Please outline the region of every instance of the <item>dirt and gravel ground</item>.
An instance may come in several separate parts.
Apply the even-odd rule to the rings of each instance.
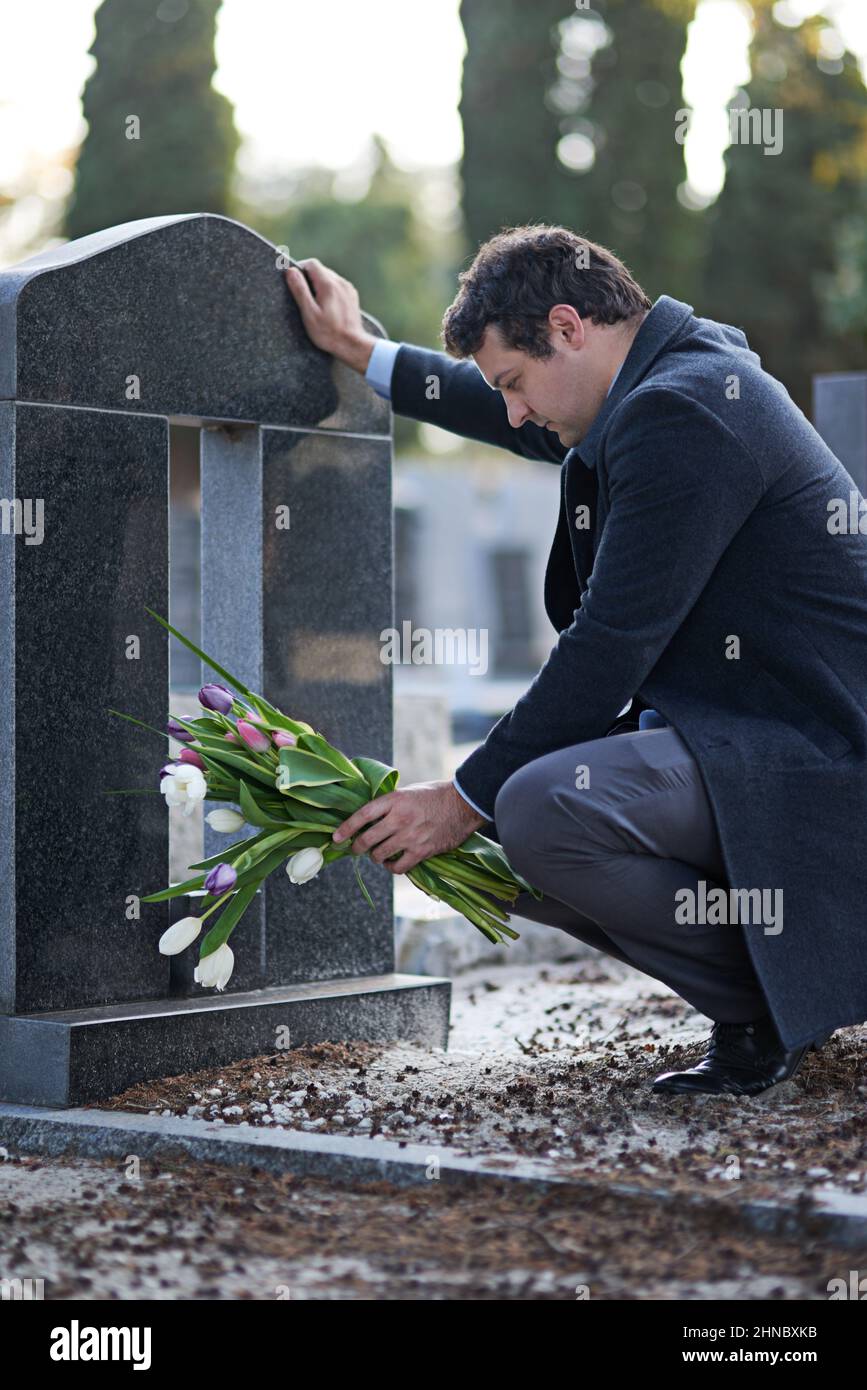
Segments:
[[[294,1048],[215,1070],[140,1085],[99,1105],[144,1114],[182,1115],[208,1124],[280,1127],[418,1142],[439,1154],[533,1156],[557,1175],[607,1175],[656,1187],[790,1199],[828,1189],[867,1194],[867,1028],[841,1029],[819,1054],[810,1053],[795,1078],[755,1098],[659,1096],[649,1090],[654,1075],[696,1059],[711,1025],[672,992],[614,960],[595,955],[566,964],[478,969],[456,978],[453,985],[453,1024],[448,1053],[411,1044],[324,1044]]]
[[[345,1189],[314,1180],[235,1172],[193,1162],[157,1166],[143,1163],[137,1177],[125,1165],[70,1160],[8,1160],[0,1168],[0,1277],[44,1278],[46,1300],[237,1300],[494,1300],[527,1299],[828,1300],[828,1283],[866,1265],[867,1251],[835,1250],[810,1239],[783,1241],[737,1234],[722,1209],[706,1215],[661,1208],[649,1198],[626,1202],[614,1195],[542,1195],[493,1179],[483,1192],[459,1193],[433,1181],[423,1187],[400,1191],[381,1183]]]
[[[453,1025],[448,1053],[405,1044],[326,1044],[289,1049],[216,1070],[147,1083],[99,1103],[101,1108],[192,1117],[206,1126],[284,1127],[423,1143],[433,1155],[531,1156],[559,1176],[579,1175],[599,1183],[595,1193],[539,1192],[491,1178],[475,1191],[456,1190],[432,1179],[408,1190],[378,1183],[345,1187],[317,1179],[277,1178],[258,1170],[230,1170],[193,1161],[112,1163],[75,1159],[41,1160],[0,1153],[0,1277],[45,1278],[47,1299],[501,1299],[828,1300],[828,1281],[867,1268],[867,1249],[839,1249],[802,1231],[790,1241],[744,1232],[731,1217],[740,1199],[770,1197],[796,1201],[805,1213],[822,1193],[867,1193],[867,1028],[844,1029],[789,1082],[755,1099],[655,1097],[648,1088],[655,1074],[698,1056],[710,1023],[668,990],[617,962],[594,954],[556,965],[478,968],[453,981]],[[658,1187],[714,1198],[707,1210],[657,1202],[651,1194]],[[647,1194],[629,1199],[609,1188],[613,1180],[647,1188]]]

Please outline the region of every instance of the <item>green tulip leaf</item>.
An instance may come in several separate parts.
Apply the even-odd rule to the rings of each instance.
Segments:
[[[202,660],[209,667],[224,678],[231,685],[247,697],[252,698],[251,693],[247,687],[223,667],[217,663],[176,628],[154,611],[145,605],[145,611],[178,639],[185,646]]]
[[[221,750],[219,754],[199,748],[199,753],[208,768],[220,772],[222,763],[227,764],[230,768],[234,768],[273,790],[273,773],[239,754],[233,753],[225,753]]]
[[[342,783],[345,779],[344,774],[336,769],[334,765],[323,758],[299,748],[280,748],[279,757],[280,771],[277,782],[278,788],[281,792],[292,791],[295,786],[317,786],[333,783]]]
[[[242,779],[240,783],[240,807],[245,819],[249,824],[263,827],[286,828],[285,816],[277,818],[269,814],[260,804],[247,782]]]
[[[365,795],[357,794],[344,786],[326,784],[318,787],[297,785],[285,794],[295,801],[322,808],[335,809],[344,812],[348,815],[367,803],[370,798]]]
[[[226,943],[232,931],[254,898],[261,880],[257,880],[236,891],[231,899],[217,920],[201,941],[199,956],[200,961]]]
[[[354,762],[365,779],[370,790],[370,799],[389,793],[396,788],[399,777],[399,773],[397,769],[386,765],[376,760],[364,757],[357,757]]]
[[[200,862],[188,865],[188,868],[194,869],[207,870],[223,862],[231,862],[232,856],[253,847],[265,837],[266,831],[261,829],[257,834],[229,845],[213,856]]]
[[[353,867],[357,881],[362,892],[371,909],[375,911],[375,905],[365,884],[361,874],[359,860],[357,856],[354,858]]]
[[[343,776],[353,781],[363,780],[363,775],[355,764],[325,740],[323,736],[317,733],[299,735],[297,749],[310,752],[327,762]]]
[[[140,902],[162,902],[202,888],[204,884],[204,875],[200,874],[195,877],[184,882],[159,891],[140,898]]]

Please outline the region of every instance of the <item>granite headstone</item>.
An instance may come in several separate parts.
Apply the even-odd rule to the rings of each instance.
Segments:
[[[156,951],[160,932],[196,906],[183,898],[161,906],[137,903],[168,880],[168,812],[154,788],[168,748],[157,736],[106,712],[122,709],[161,731],[168,712],[168,635],[144,610],[168,611],[170,424],[201,430],[202,528],[202,646],[288,712],[307,721],[348,752],[392,761],[392,669],[379,661],[379,632],[392,623],[391,409],[358,375],[312,346],[284,280],[280,250],[238,222],[207,213],[135,221],[67,244],[0,272],[0,580],[5,588],[0,631],[0,770],[0,1100],[60,1106],[98,1099],[146,1077],[183,1072],[309,1041],[400,1037],[447,1045],[449,981],[395,974],[390,875],[365,860],[375,912],[361,898],[349,863],[339,863],[308,885],[292,886],[285,875],[267,883],[232,939],[238,965],[225,993],[204,992],[190,980],[194,951],[168,959]],[[225,842],[208,830],[206,855]],[[151,794],[109,794],[132,787]]]
[[[867,496],[867,372],[817,374],[813,380],[813,421],[816,429],[850,474],[862,496]]]

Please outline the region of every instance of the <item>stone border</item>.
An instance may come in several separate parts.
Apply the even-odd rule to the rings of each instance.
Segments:
[[[837,1189],[827,1190],[817,1198],[781,1203],[766,1199],[740,1202],[617,1181],[558,1176],[530,1158],[471,1158],[437,1153],[432,1146],[298,1131],[221,1127],[176,1117],[142,1116],[98,1109],[58,1110],[0,1104],[0,1142],[23,1154],[123,1160],[130,1154],[169,1161],[183,1155],[201,1161],[241,1168],[257,1167],[275,1175],[291,1174],[355,1183],[382,1181],[405,1187],[430,1181],[426,1174],[433,1159],[439,1163],[439,1181],[466,1190],[479,1189],[491,1179],[520,1182],[541,1193],[614,1194],[627,1200],[648,1199],[706,1213],[717,1209],[757,1234],[791,1238],[810,1235],[849,1249],[867,1246],[867,1197]]]
[[[415,1041],[446,1049],[448,1042],[451,983],[446,979],[391,973],[372,976],[352,976],[219,994],[151,999],[19,1016],[0,1014],[0,1099],[11,1105],[57,1109],[85,1105],[107,1095],[117,1095],[138,1081],[225,1065],[272,1051],[279,1027],[290,1030],[294,1046],[325,1041]]]

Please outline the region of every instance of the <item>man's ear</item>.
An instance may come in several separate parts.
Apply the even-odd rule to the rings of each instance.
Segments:
[[[574,307],[566,304],[557,304],[549,310],[548,321],[555,336],[560,342],[576,348],[583,348],[586,336],[583,320]]]

